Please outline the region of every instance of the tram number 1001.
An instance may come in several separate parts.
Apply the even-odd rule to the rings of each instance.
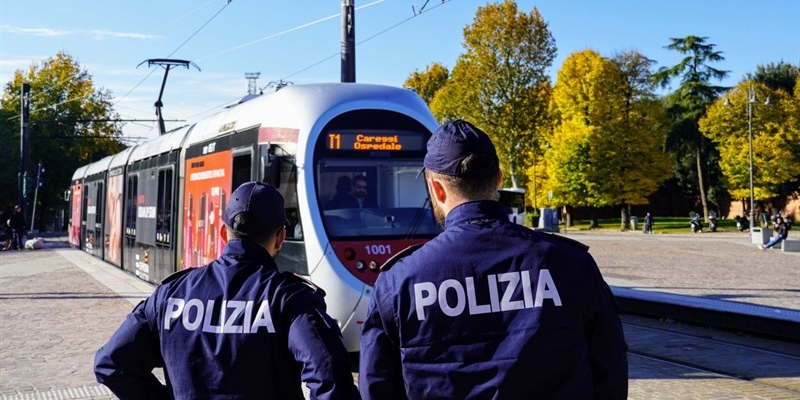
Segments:
[[[391,245],[367,245],[363,247],[368,255],[391,255],[392,253]]]

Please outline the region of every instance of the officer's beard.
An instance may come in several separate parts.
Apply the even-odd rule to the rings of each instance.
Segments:
[[[444,230],[445,227],[445,215],[441,205],[440,206],[438,202],[432,202],[432,206],[434,214],[435,217],[437,221]]]

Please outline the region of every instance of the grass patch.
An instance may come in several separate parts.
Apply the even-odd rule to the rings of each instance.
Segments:
[[[683,233],[691,233],[690,222],[690,217],[662,217],[654,216],[654,220],[653,233],[658,234]],[[598,219],[599,226],[596,230],[621,231],[621,218],[610,218],[608,219]],[[736,221],[732,219],[721,219],[717,218],[717,232],[737,232]],[[568,230],[589,230],[590,224],[590,220],[575,220]],[[637,216],[638,221],[637,230],[641,231],[643,227],[643,216]],[[709,232],[708,224],[703,222],[703,232]],[[563,231],[563,223],[560,227]]]

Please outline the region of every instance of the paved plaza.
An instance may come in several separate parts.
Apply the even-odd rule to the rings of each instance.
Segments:
[[[44,250],[7,252],[0,253],[0,400],[21,399],[113,399],[106,388],[96,383],[92,371],[93,356],[138,301],[150,293],[154,287],[83,252],[68,247],[63,238],[48,239]],[[666,292],[800,310],[800,253],[784,253],[778,250],[759,251],[743,233],[722,233],[647,235],[636,232],[568,232],[564,234],[589,245],[607,281],[613,286]],[[642,371],[632,370],[631,398],[637,398],[636,393],[658,393],[665,380],[634,379]]]

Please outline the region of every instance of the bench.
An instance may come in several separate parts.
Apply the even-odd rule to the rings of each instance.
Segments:
[[[795,239],[787,238],[781,242],[781,250],[784,252],[800,252],[800,239]]]

